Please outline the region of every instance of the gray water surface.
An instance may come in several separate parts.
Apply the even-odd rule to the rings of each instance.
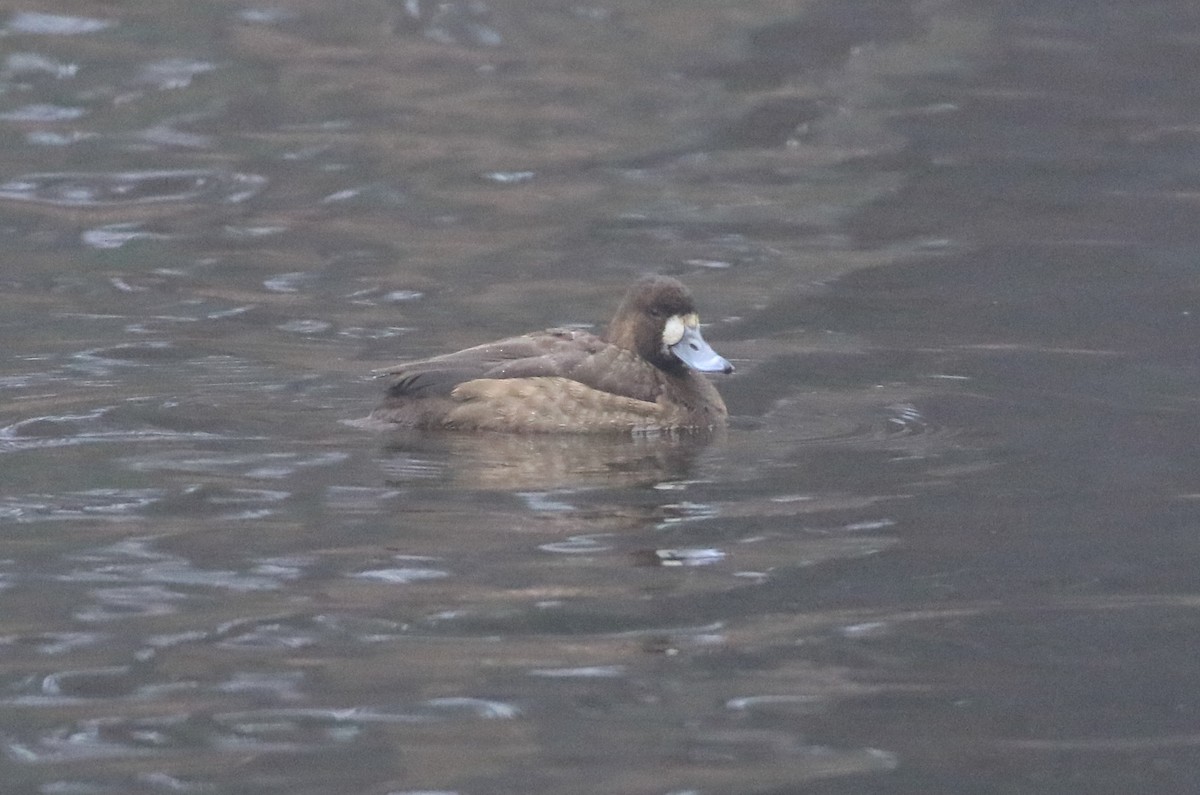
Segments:
[[[1199,774],[1199,424],[1200,14],[1190,3],[833,2],[386,2],[232,4],[217,2],[27,3],[0,16],[0,334],[0,776],[8,793],[1190,793]],[[629,281],[648,270],[680,276],[697,294],[707,339],[739,368],[717,382],[735,416],[723,433],[626,439],[373,432],[358,424],[380,397],[370,369],[551,325],[601,328]]]

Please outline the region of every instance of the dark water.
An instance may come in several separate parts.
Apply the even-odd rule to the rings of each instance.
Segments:
[[[8,793],[1072,793],[1193,792],[1199,769],[1200,367],[1200,11],[1187,2],[745,2],[741,3],[281,2],[43,3],[13,7],[0,22],[0,318],[5,350],[0,372],[0,773]],[[647,270],[677,274],[698,294],[709,340],[739,368],[719,385],[736,418],[713,438],[579,439],[369,433],[355,425],[379,397],[371,368],[548,325],[602,323],[629,280]]]

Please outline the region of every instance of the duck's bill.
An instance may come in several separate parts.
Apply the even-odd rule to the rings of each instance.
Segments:
[[[698,326],[687,326],[679,342],[669,346],[672,353],[692,369],[702,372],[711,372],[732,373],[734,369],[730,362],[718,354],[706,343],[701,334]]]

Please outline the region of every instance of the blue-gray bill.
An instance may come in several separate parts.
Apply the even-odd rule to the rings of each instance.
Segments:
[[[719,372],[727,374],[732,373],[734,369],[731,363],[714,351],[703,338],[698,326],[691,326],[686,328],[682,337],[678,343],[670,346],[671,352],[692,369],[702,372]]]

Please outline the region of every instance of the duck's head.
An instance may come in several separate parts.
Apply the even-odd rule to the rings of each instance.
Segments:
[[[698,315],[691,294],[683,284],[671,277],[651,276],[638,281],[625,296],[608,328],[606,340],[636,353],[662,370],[669,372],[690,368],[697,371],[731,373],[734,367],[706,343],[701,334]]]

